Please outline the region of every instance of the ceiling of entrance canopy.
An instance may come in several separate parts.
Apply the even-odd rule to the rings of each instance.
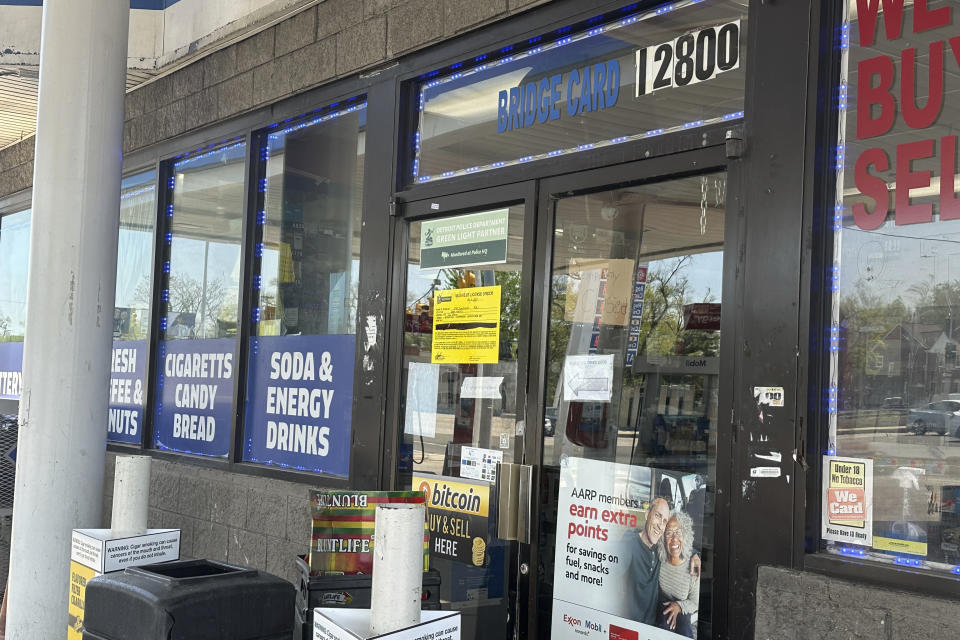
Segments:
[[[204,0],[200,2],[183,2],[179,0],[131,0],[130,24],[126,84],[127,92],[177,70],[299,11],[318,0]],[[0,149],[17,143],[35,134],[36,125],[42,10],[42,0],[0,0]]]

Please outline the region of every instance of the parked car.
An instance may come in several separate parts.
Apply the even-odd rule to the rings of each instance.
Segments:
[[[954,434],[960,434],[960,401],[954,400],[944,400],[931,403],[922,408],[912,409],[908,412],[908,417],[906,425],[907,430],[921,436],[928,432],[935,432],[941,435]]]

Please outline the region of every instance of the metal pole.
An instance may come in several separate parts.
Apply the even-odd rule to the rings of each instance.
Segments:
[[[15,640],[64,637],[66,630],[71,529],[100,526],[106,437],[109,371],[114,304],[122,158],[122,136],[129,12],[127,0],[45,0],[43,11],[27,314],[10,573],[10,595],[6,637]]]

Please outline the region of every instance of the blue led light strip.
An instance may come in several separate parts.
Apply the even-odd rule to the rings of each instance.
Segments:
[[[271,141],[279,139],[288,134],[317,124],[335,119],[341,116],[356,112],[367,108],[367,103],[365,101],[359,104],[335,111],[307,120],[298,123],[283,129],[269,134],[269,138]]]
[[[417,176],[417,183],[424,183],[468,174],[479,171],[515,165],[589,149],[608,147],[626,142],[652,138],[690,129],[692,126],[706,126],[718,123],[725,122],[743,117],[743,110],[714,118],[696,121],[696,125],[688,123],[666,128],[662,128],[627,136],[621,136],[607,140],[595,142],[523,157],[513,160],[498,161],[493,163],[453,171],[447,171],[435,176]]]
[[[841,267],[840,262],[842,243],[841,235],[845,210],[843,199],[844,181],[846,125],[846,113],[848,105],[849,77],[849,54],[851,17],[849,3],[844,3],[839,46],[841,58],[841,70],[837,92],[838,126],[837,145],[833,153],[835,165],[835,199],[832,221],[834,260],[823,284],[831,293],[831,313],[828,339],[829,369],[827,406],[828,438],[828,455],[836,455],[837,429],[839,401],[839,360],[841,348],[839,320],[840,316],[839,301]]]
[[[121,193],[120,200],[122,201],[130,199],[143,194],[155,192],[155,188],[152,184],[148,186],[132,191]]]
[[[204,148],[200,148],[188,154],[182,154],[176,157],[173,164],[174,169],[179,169],[185,166],[244,146],[246,140],[235,138],[221,143],[217,143]],[[209,149],[204,152],[203,149]]]
[[[501,65],[543,53],[639,22],[651,19],[682,8],[699,4],[705,0],[682,0],[647,11],[612,20],[607,23],[528,50],[506,56],[464,71],[460,71],[422,84],[419,92],[418,109],[422,112],[425,107],[427,90]],[[464,175],[468,173],[502,167],[577,151],[584,148],[573,147],[513,160],[505,160],[461,170],[446,171],[434,176],[420,176],[420,139],[418,130],[414,137],[414,158],[412,172],[415,182],[422,183]],[[613,144],[652,137],[652,134],[668,133],[717,123],[743,117],[743,110],[717,118],[690,122],[674,127],[592,143],[590,148],[606,146]],[[573,28],[569,26],[557,30],[558,35],[568,32]],[[439,75],[439,69],[426,74],[427,79]],[[513,51],[513,46],[501,48],[501,54]],[[475,62],[486,61],[487,55],[474,57]],[[458,69],[463,65],[461,61],[450,67]],[[528,42],[539,41],[539,37]]]

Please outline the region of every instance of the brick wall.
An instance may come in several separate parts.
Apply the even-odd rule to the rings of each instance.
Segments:
[[[755,640],[913,640],[921,638],[960,638],[960,620],[957,601],[925,596],[851,582],[818,574],[773,567],[760,567],[756,601]]]
[[[550,0],[327,0],[255,35],[213,53],[125,96],[124,150],[128,153],[270,104],[300,92],[355,73],[524,10]],[[242,474],[226,474],[190,464],[153,460],[149,526],[181,528],[184,558],[204,557],[239,563],[295,580],[294,555],[306,552],[310,535],[309,486]],[[31,138],[0,151],[0,197],[31,187],[32,182],[34,142]],[[109,524],[112,498],[114,455],[108,453],[104,491],[103,527]]]
[[[152,528],[181,528],[181,553],[183,558],[210,558],[262,569],[295,582],[296,574],[294,555],[306,553],[310,536],[309,486],[243,474],[228,474],[192,465],[153,459],[151,469],[151,484],[148,526]],[[105,473],[102,527],[109,527],[111,513],[115,454],[108,452]]]

